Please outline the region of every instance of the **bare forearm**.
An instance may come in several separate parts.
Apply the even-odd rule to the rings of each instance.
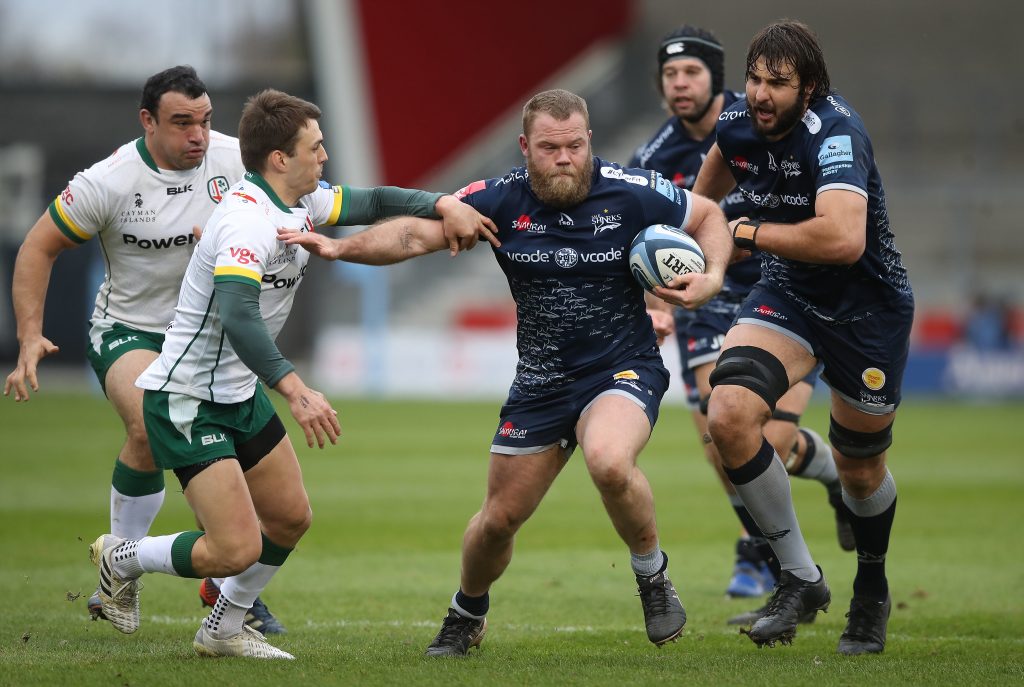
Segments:
[[[442,249],[446,244],[440,222],[410,217],[400,217],[381,223],[359,233],[335,240],[336,259],[363,264],[380,265],[392,264]]]
[[[23,341],[27,338],[41,335],[43,322],[45,299],[55,258],[37,249],[29,240],[19,250],[15,265],[12,283],[12,298],[17,327],[17,339]]]

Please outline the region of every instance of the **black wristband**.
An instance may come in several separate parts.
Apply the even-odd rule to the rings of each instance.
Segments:
[[[738,248],[751,251],[756,250],[756,236],[761,224],[760,220],[752,219],[745,219],[736,223],[732,233],[734,245]]]

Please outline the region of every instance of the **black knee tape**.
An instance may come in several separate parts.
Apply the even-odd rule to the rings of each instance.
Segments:
[[[704,396],[699,399],[699,410],[702,415],[707,416],[710,396]]]
[[[880,454],[887,450],[892,445],[892,423],[882,430],[875,432],[861,432],[849,429],[837,423],[834,417],[830,417],[829,441],[836,450],[844,456],[852,458],[871,458]]]
[[[709,379],[712,387],[719,385],[732,385],[744,387],[754,392],[766,402],[773,413],[777,402],[790,388],[787,371],[781,361],[768,351],[753,346],[738,346],[723,350]]]
[[[791,423],[799,425],[801,417],[801,415],[796,413],[775,409],[772,413],[772,419]]]
[[[286,435],[286,430],[279,416],[275,414],[259,432],[247,441],[236,446],[236,451],[239,463],[244,473],[256,465],[277,446]]]

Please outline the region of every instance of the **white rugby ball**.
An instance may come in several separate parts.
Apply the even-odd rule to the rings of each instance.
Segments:
[[[656,224],[647,227],[637,234],[630,247],[629,264],[632,274],[642,287],[649,291],[653,290],[655,286],[664,286],[677,276],[688,273],[703,273],[705,269],[705,260],[701,249],[692,237],[678,228],[663,224]]]

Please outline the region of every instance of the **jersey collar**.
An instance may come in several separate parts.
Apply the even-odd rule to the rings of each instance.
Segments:
[[[291,214],[291,208],[284,204],[276,193],[266,180],[258,173],[252,171],[245,172],[245,179],[256,185],[264,191],[277,208],[285,212]]]
[[[145,144],[144,137],[139,137],[136,141],[136,148],[140,155],[143,161],[149,168],[158,173],[160,173],[159,169],[152,157]]]

